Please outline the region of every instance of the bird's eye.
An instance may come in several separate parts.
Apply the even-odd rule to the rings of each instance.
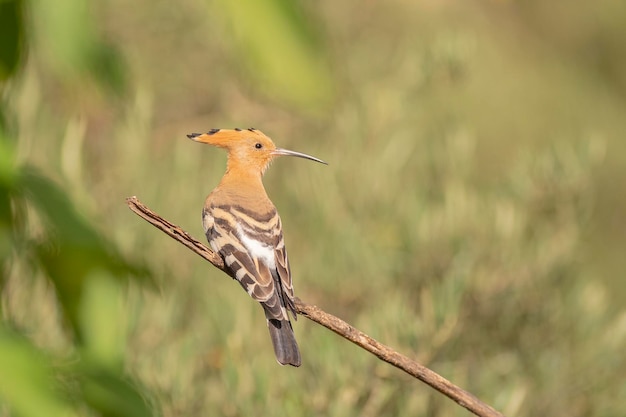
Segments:
[[[264,146],[260,143],[256,143],[255,146],[256,149],[260,149]]]

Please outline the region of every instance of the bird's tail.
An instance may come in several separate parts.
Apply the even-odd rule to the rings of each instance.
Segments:
[[[291,324],[289,320],[268,319],[267,322],[269,331],[273,345],[276,358],[281,365],[286,365],[288,364],[297,367],[301,366],[301,358],[299,350]]]

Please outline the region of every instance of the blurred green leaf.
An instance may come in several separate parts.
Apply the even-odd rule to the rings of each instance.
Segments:
[[[98,270],[106,271],[118,279],[129,275],[146,278],[148,274],[145,267],[127,262],[115,249],[112,244],[99,235],[76,210],[67,196],[59,186],[39,173],[33,167],[24,167],[21,180],[25,195],[47,222],[49,228],[46,240],[37,244],[36,255],[46,273],[54,284],[65,315],[78,335],[81,335],[78,316],[80,304],[87,276],[92,272]]]
[[[126,341],[122,305],[122,290],[119,283],[108,274],[96,270],[95,274],[91,273],[86,281],[83,297],[81,298],[80,313],[80,321],[83,337],[83,347],[88,356],[99,363],[110,365],[113,369],[117,368],[121,369]]]
[[[16,175],[16,171],[13,161],[14,150],[12,145],[0,129],[0,230],[8,228],[11,223],[10,191],[14,188],[14,183]]]
[[[133,417],[152,416],[152,412],[139,392],[137,388],[130,383],[123,377],[109,367],[86,361],[82,361],[78,369],[80,377],[80,386],[83,400],[102,417]]]
[[[116,48],[111,45],[105,43],[99,42],[93,49],[91,53],[91,58],[89,64],[89,68],[94,77],[113,91],[119,95],[123,94],[127,88],[126,69],[123,57]]]
[[[83,295],[80,301],[80,324],[82,329],[83,341],[81,348],[81,360],[74,370],[80,386],[80,399],[100,415],[106,417],[122,417],[151,416],[151,412],[140,392],[140,388],[130,383],[124,375],[123,363],[126,344],[122,302],[122,289],[119,282],[109,274],[102,271],[95,271],[86,278]]]
[[[122,69],[124,65],[122,58],[114,48],[100,39],[96,29],[97,25],[91,13],[90,3],[79,0],[64,0],[52,1],[34,0],[33,5],[33,13],[35,17],[37,38],[38,42],[42,44],[42,50],[46,53],[45,57],[59,76],[71,80],[78,75],[90,75],[103,86],[118,94],[124,93],[126,86],[125,73]]]
[[[26,339],[8,329],[0,322],[0,400],[19,415],[24,417],[55,416],[69,417],[75,415],[69,400],[55,387],[57,383],[50,361]],[[91,360],[82,360],[70,368],[60,368],[59,376],[66,381],[74,380],[78,383],[66,386],[78,386],[78,399],[100,415],[106,417],[131,417],[152,416],[151,411],[137,388],[124,377],[119,369]]]
[[[305,107],[318,108],[328,103],[332,97],[331,78],[328,69],[324,64],[326,58],[321,47],[316,40],[311,26],[298,6],[297,2],[282,0],[264,0],[252,2],[244,2],[223,0],[218,3],[230,26],[236,43],[238,64],[244,65],[249,75],[255,82],[255,86],[267,94],[285,99]]]
[[[7,79],[11,76],[18,66],[21,57],[23,38],[24,40],[23,3],[21,0],[0,0],[0,81]]]
[[[51,368],[43,354],[24,338],[7,329],[4,325],[0,322],[0,399],[12,410],[24,417],[57,416],[67,417],[75,415],[69,404],[54,388],[55,384]]]
[[[0,286],[4,281],[4,275],[6,271],[4,264],[13,249],[12,234],[12,225],[14,225],[13,213],[11,205],[11,195],[14,188],[14,184],[16,175],[13,160],[14,149],[12,145],[4,135],[0,127]]]

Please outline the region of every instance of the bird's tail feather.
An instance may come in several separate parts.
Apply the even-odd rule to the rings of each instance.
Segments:
[[[299,350],[291,324],[288,320],[267,319],[268,327],[277,361],[282,365],[291,365],[297,367],[301,366],[301,358]]]

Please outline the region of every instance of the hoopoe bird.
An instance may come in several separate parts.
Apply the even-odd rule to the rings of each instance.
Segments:
[[[274,205],[269,198],[262,183],[263,175],[275,157],[284,155],[304,158],[325,164],[322,160],[305,154],[276,147],[270,138],[257,129],[213,129],[204,134],[194,133],[187,135],[192,140],[226,149],[228,153],[227,169],[219,184],[207,197],[202,214],[203,224],[208,243],[224,260],[227,273],[239,282],[252,298],[259,302],[264,310],[276,358],[281,365],[288,364],[297,367],[301,365],[301,357],[290,320],[289,313],[297,320],[294,302],[294,292],[290,268],[282,232],[281,220]]]

